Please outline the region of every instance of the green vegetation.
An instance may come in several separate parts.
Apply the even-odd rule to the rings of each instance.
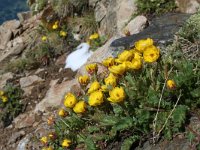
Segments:
[[[172,11],[176,8],[175,1],[176,0],[136,0],[136,2],[138,9],[138,13],[141,14],[159,14]]]
[[[2,121],[4,126],[8,126],[16,116],[17,116],[22,112],[23,108],[23,104],[21,103],[22,91],[20,88],[10,84],[7,84],[4,88],[4,90],[2,91],[0,91],[0,121]]]

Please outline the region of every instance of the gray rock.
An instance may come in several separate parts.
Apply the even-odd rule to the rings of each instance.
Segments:
[[[13,73],[9,72],[1,75],[0,76],[0,89],[4,89],[3,88],[6,84],[8,80],[13,78]]]
[[[7,60],[8,62],[10,58],[11,59],[12,56],[15,56],[21,54],[24,49],[25,49],[26,45],[23,44],[25,43],[21,43],[19,44],[18,44],[13,47],[9,47],[5,50],[3,54],[0,55],[0,63]]]
[[[28,135],[22,139],[17,146],[16,150],[27,150],[26,147],[28,143],[30,140],[31,136],[29,135]]]
[[[172,41],[174,37],[175,34],[189,17],[190,16],[189,14],[177,13],[171,13],[152,19],[149,26],[141,32],[137,34],[134,34],[128,37],[124,37],[116,40],[111,43],[111,47],[115,47],[113,48],[120,47],[129,48],[133,46],[135,42],[141,39],[152,38],[156,43],[163,44],[167,44],[167,43]]]
[[[43,112],[47,110],[47,108],[52,107],[56,107],[61,105],[62,103],[63,98],[65,94],[66,93],[70,91],[72,86],[76,85],[77,83],[78,85],[77,79],[72,79],[74,80],[66,81],[65,81],[59,84],[58,83],[57,84],[58,80],[52,80],[50,83],[50,87],[46,94],[46,95],[42,101],[36,105],[35,109],[34,111],[36,112],[41,111]]]
[[[147,19],[145,16],[136,16],[133,20],[132,19],[124,29],[123,32],[126,30],[130,32],[130,34],[136,34],[143,30],[146,26],[148,20]]]
[[[12,31],[18,29],[21,25],[20,21],[15,19],[16,20],[13,20],[7,21],[2,24],[2,27],[7,28],[5,29],[10,29]]]
[[[35,114],[31,112],[27,112],[29,113],[22,114],[15,118],[13,122],[15,124],[15,128],[18,129],[24,128],[32,126],[35,122]]]
[[[99,33],[102,35],[111,35],[109,36],[115,35],[120,32],[123,28],[128,22],[136,11],[136,7],[135,2],[134,0],[106,0],[108,1],[102,0],[97,1],[93,0],[90,0],[90,5],[94,7],[95,11],[94,13],[95,15],[96,21],[100,24]]]
[[[25,12],[17,13],[18,19],[19,17],[20,22],[24,22],[26,20],[30,19],[32,16],[32,12],[30,11]]]
[[[162,150],[160,149],[167,150],[176,150],[174,149],[181,150],[188,150],[190,149],[189,145],[190,145],[189,141],[185,139],[181,139],[178,138],[174,139],[171,141],[167,141],[167,140],[157,143],[159,144],[153,145],[148,142],[145,142],[143,146],[144,147],[138,148],[134,149],[136,150]]]
[[[12,144],[19,140],[25,135],[25,131],[21,130],[23,131],[21,131],[14,133],[13,133],[8,142],[8,144]]]
[[[11,39],[12,35],[12,31],[9,29],[5,28],[2,26],[0,26],[0,49],[3,50],[5,49],[6,45]]]
[[[33,76],[24,77],[20,79],[20,84],[21,88],[25,88],[31,86],[32,86],[40,82],[44,81],[44,80],[36,75],[31,75]]]

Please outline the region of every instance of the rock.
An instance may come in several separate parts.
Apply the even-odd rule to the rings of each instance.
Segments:
[[[109,47],[112,42],[117,38],[118,38],[118,36],[114,36],[116,37],[113,37],[108,41],[101,47],[97,49],[87,61],[86,64],[82,66],[78,71],[76,76],[78,76],[82,75],[87,74],[86,69],[85,71],[85,66],[86,65],[92,63],[99,63],[106,58],[110,56],[112,56],[113,51],[111,51],[113,50]],[[97,72],[101,73],[103,71],[104,67],[100,67],[99,65],[99,71]]]
[[[13,123],[15,124],[15,128],[19,129],[29,127],[33,125],[35,121],[35,114],[31,112],[27,112],[29,113],[19,115],[19,116],[14,119]]]
[[[25,88],[36,84],[40,82],[43,82],[44,80],[36,75],[31,75],[33,76],[24,77],[20,79],[20,84],[21,88]]]
[[[175,150],[173,149],[182,150],[188,150],[190,149],[189,144],[190,146],[190,142],[186,139],[181,139],[175,138],[171,141],[167,141],[167,140],[162,141],[155,145],[155,146],[149,143],[150,142],[145,142],[143,146],[141,148],[137,148],[134,150],[160,150],[162,148],[164,150]]]
[[[25,131],[21,130],[23,131],[21,131],[14,133],[13,133],[8,142],[8,144],[12,144],[19,140],[25,135]]]
[[[12,31],[9,29],[5,28],[2,26],[0,26],[0,49],[4,50],[6,46],[6,45],[11,39],[12,35]]]
[[[66,54],[63,54],[65,55],[60,55],[62,56],[58,57],[58,59],[57,59],[55,64],[58,65],[63,65],[64,67],[66,59]]]
[[[29,11],[25,12],[17,13],[17,15],[21,23],[25,21],[26,20],[27,20],[32,17],[32,15],[31,11]]]
[[[44,80],[36,75],[31,75],[33,76],[24,77],[20,79],[20,85],[24,92],[24,95],[28,95],[32,94],[32,90],[35,86],[37,84],[44,81]]]
[[[197,12],[200,6],[200,1],[198,0],[176,0],[176,3],[178,7],[178,10],[183,13],[191,13],[192,14]]]
[[[128,48],[133,47],[134,43],[139,40],[142,39],[150,38],[154,39],[155,42],[162,45],[162,44],[166,44],[170,42],[174,39],[174,35],[180,28],[189,17],[190,16],[189,14],[177,13],[170,13],[159,17],[154,18],[151,22],[150,20],[150,25],[145,29],[141,32],[137,34],[133,34],[133,35],[127,37],[123,37],[114,41],[111,43],[111,47],[115,48],[120,47]]]
[[[2,24],[3,27],[12,31],[18,29],[21,25],[20,21],[15,19],[16,20],[13,20],[7,21]]]
[[[136,12],[136,8],[135,1],[131,0],[107,0],[109,1],[101,0],[97,1],[93,0],[89,0],[89,4],[94,7],[95,13],[94,11],[96,21],[97,21],[100,26],[99,31],[100,34],[103,35],[111,35],[109,36],[115,35],[119,32],[121,32],[121,31],[131,18],[134,13]]]
[[[93,9],[96,5],[98,1],[99,0],[89,0],[89,5],[93,7]]]
[[[66,93],[70,91],[72,86],[79,83],[76,81],[78,80],[74,79],[69,81],[65,81],[59,84],[58,85],[58,81],[59,79],[55,80],[52,80],[50,83],[50,88],[47,92],[45,97],[44,98],[41,102],[37,104],[34,111],[36,112],[41,111],[43,112],[47,110],[47,108],[51,107],[55,107],[59,106],[62,102],[63,98],[65,94]]]
[[[9,72],[7,73],[6,73],[2,75],[0,75],[0,89],[4,89],[3,88],[6,84],[8,80],[13,78],[13,73]]]
[[[22,37],[18,37],[16,38],[12,41],[13,43],[13,47],[14,47],[22,43],[23,43],[23,41]]]
[[[9,58],[10,60],[12,56],[16,56],[22,53],[22,52],[25,48],[27,46],[22,43],[21,43],[19,44],[18,44],[14,47],[9,47],[5,50],[3,54],[0,55],[0,62],[2,62],[6,60],[9,61]]]
[[[130,32],[130,34],[136,34],[143,30],[146,26],[148,20],[147,19],[145,16],[137,16],[132,20],[128,23],[128,25],[120,32],[124,31],[123,32],[126,30]]]
[[[117,28],[119,32],[122,30],[126,23],[129,23],[127,22],[131,19],[132,15],[136,12],[137,8],[136,9],[135,1],[133,0],[118,0],[117,3],[119,7],[120,8],[116,11],[117,15]]]
[[[21,140],[17,146],[16,150],[27,150],[26,147],[28,143],[30,140],[31,136],[29,134],[27,135]]]

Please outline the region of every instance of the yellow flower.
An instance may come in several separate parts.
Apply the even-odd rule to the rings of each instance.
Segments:
[[[111,68],[108,68],[111,73],[118,75],[123,75],[126,70],[126,66],[123,64],[118,64],[120,65],[116,65],[109,67]]]
[[[86,105],[85,101],[79,101],[74,107],[73,109],[75,113],[84,113],[86,110]]]
[[[68,114],[67,113],[64,109],[61,109],[58,111],[58,115],[62,117],[64,117]]]
[[[132,62],[132,68],[136,70],[141,69],[142,65],[142,60],[140,59],[133,59]]]
[[[95,34],[90,35],[89,40],[93,40],[99,38],[99,34],[97,33],[93,33]]]
[[[142,65],[142,60],[140,59],[133,59],[131,62],[129,61],[124,62],[125,65],[127,70],[132,69],[136,70],[141,69]]]
[[[48,136],[51,140],[55,140],[56,138],[56,134],[55,133],[50,133]]]
[[[106,92],[108,91],[108,85],[102,85],[101,87],[101,91]]]
[[[94,64],[89,64],[85,66],[86,70],[89,74],[94,74],[92,73],[97,72],[97,68],[98,70],[97,65],[96,63],[92,63]]]
[[[48,138],[45,136],[44,136],[39,140],[44,144],[46,144],[48,142]]]
[[[141,53],[140,53],[135,49],[131,50],[129,51],[131,51],[133,55],[133,59],[142,59],[142,57]]]
[[[100,91],[96,91],[90,94],[88,102],[90,106],[96,106],[100,105],[104,102],[103,99],[103,93]]]
[[[94,81],[90,86],[89,90],[88,88],[88,93],[91,93],[98,90],[100,87],[100,83],[98,81]]]
[[[62,146],[65,147],[69,147],[71,143],[71,140],[67,139],[64,139],[62,143]]]
[[[47,41],[47,37],[46,36],[42,36],[42,41]]]
[[[4,95],[4,91],[1,91],[0,89],[0,96],[3,96]]]
[[[157,59],[158,59],[160,55],[160,51],[157,47],[153,46],[149,46],[151,47],[146,48],[143,54],[143,57],[145,62],[149,62],[149,63],[157,61]]]
[[[116,86],[117,82],[117,78],[118,77],[114,76],[111,72],[108,77],[104,79],[104,81],[106,85],[110,85],[114,87]]]
[[[86,85],[89,81],[89,76],[85,75],[84,76],[80,76],[78,79],[79,83],[83,85]]]
[[[58,21],[56,21],[52,27],[52,29],[56,30],[58,27]]]
[[[8,97],[4,96],[1,96],[2,102],[5,103],[8,101]]]
[[[143,52],[146,48],[153,45],[153,40],[149,38],[145,39],[143,39],[136,42],[135,43],[135,47],[139,52]]]
[[[42,148],[42,150],[53,150],[53,148],[51,147],[44,147],[46,148]]]
[[[172,80],[167,80],[167,87],[170,89],[175,89],[176,87],[176,85],[174,81]]]
[[[52,27],[52,29],[56,30],[58,27],[58,25],[54,24]]]
[[[64,105],[69,108],[73,108],[76,103],[77,103],[77,99],[76,98],[72,93],[69,93],[65,96]]]
[[[113,66],[115,62],[115,59],[111,57],[108,57],[108,58],[102,61],[102,64],[107,67]]]
[[[67,36],[67,32],[63,31],[60,31],[60,36],[65,37]]]
[[[53,116],[50,116],[47,120],[47,124],[50,125],[54,124],[54,120]]]
[[[120,54],[119,54],[117,59],[114,60],[118,63],[123,63],[125,61],[130,61],[132,59],[133,55],[133,53],[131,51],[125,50]]]
[[[111,91],[109,92],[110,98],[109,96],[108,100],[114,103],[122,102],[123,101],[125,97],[125,93],[123,88],[121,87],[116,87]]]

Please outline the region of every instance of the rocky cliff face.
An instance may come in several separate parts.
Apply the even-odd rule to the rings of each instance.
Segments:
[[[0,130],[1,133],[0,138],[0,149],[4,150],[15,149],[20,150],[41,149],[41,145],[37,140],[33,140],[34,138],[38,138],[46,134],[46,130],[51,130],[47,125],[47,121],[50,115],[56,115],[55,107],[62,105],[63,97],[66,92],[73,91],[77,92],[81,89],[75,77],[79,75],[85,74],[84,70],[84,66],[79,69],[78,72],[73,72],[68,69],[64,69],[64,62],[68,53],[64,53],[58,57],[54,58],[53,63],[49,65],[40,66],[33,69],[15,73],[7,72],[1,68],[7,64],[19,58],[24,58],[27,51],[33,51],[41,37],[38,37],[38,33],[37,31],[40,24],[43,11],[42,11],[34,16],[29,12],[18,14],[20,20],[13,20],[5,22],[0,26],[0,90],[2,90],[5,85],[9,83],[15,84],[23,90],[23,95],[22,100],[25,106],[23,112],[12,121],[10,125],[4,128],[1,123]],[[161,35],[169,30],[166,26],[166,20],[172,21],[171,24],[169,39],[173,39],[174,34],[188,17],[188,15],[182,15],[178,14],[174,21],[165,16],[154,20],[147,29],[146,27],[151,20],[142,15],[134,17],[133,16],[137,9],[135,1],[131,0],[89,0],[89,4],[94,10],[95,19],[99,26],[98,30],[101,35],[105,35],[110,38],[103,46],[97,49],[87,63],[96,62],[100,62],[105,58],[109,56],[113,56],[117,54],[117,52],[112,50],[120,50],[120,47],[131,47],[134,40],[147,37],[147,35],[151,37],[155,35],[158,40],[161,39]],[[184,9],[180,8],[183,12],[195,12],[197,7],[192,11],[188,10],[191,5],[185,6],[184,4]],[[124,31],[129,31],[132,36],[125,37]],[[103,67],[99,67],[99,74],[105,71]],[[37,1],[29,1],[33,4]],[[176,146],[175,141],[172,145]],[[143,148],[148,149],[149,147]]]

